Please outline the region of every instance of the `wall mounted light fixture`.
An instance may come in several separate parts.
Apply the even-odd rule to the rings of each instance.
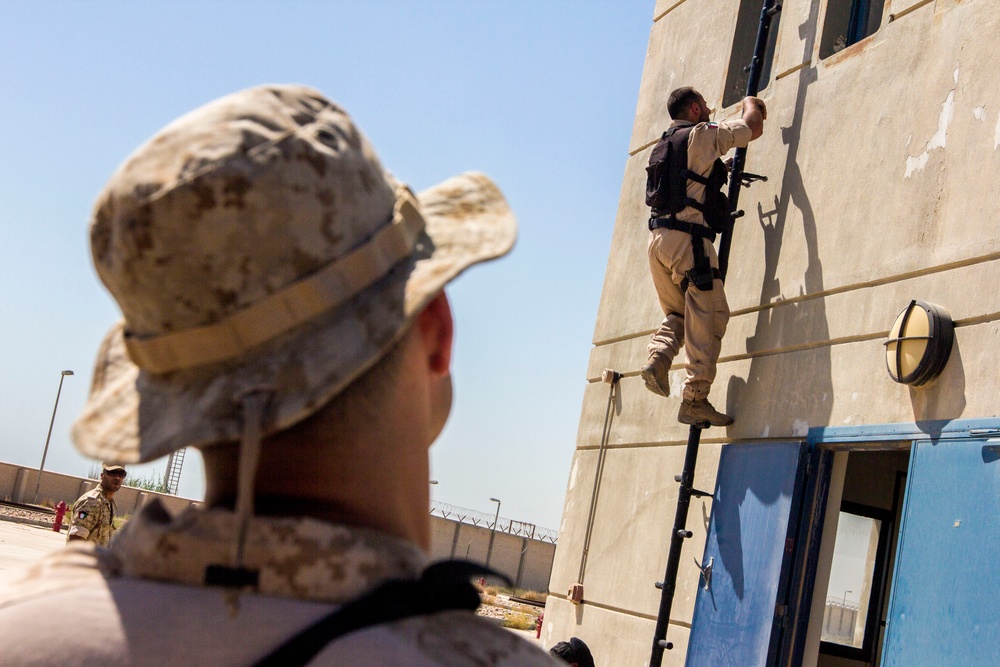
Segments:
[[[921,386],[936,378],[942,371],[949,358],[954,339],[954,325],[948,313],[939,306],[913,299],[897,317],[884,344],[886,348],[886,362],[889,375],[896,382],[912,386]]]

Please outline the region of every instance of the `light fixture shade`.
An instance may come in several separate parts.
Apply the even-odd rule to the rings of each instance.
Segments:
[[[912,300],[897,317],[884,344],[886,348],[886,362],[889,375],[896,382],[913,386],[921,386],[936,378],[942,371],[950,355],[954,339],[954,324],[946,311],[939,306],[916,300]]]

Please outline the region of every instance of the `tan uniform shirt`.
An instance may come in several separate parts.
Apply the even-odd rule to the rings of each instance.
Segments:
[[[107,546],[115,530],[113,524],[116,507],[113,500],[106,497],[99,486],[81,496],[74,504],[67,539],[74,537],[79,537],[102,546]]]
[[[752,131],[742,118],[728,121],[697,123],[688,135],[688,169],[706,177],[711,173],[714,162],[735,147],[746,147],[751,140]],[[703,213],[692,207],[687,207],[677,214],[677,218],[684,221],[705,224]],[[704,202],[705,185],[689,179],[687,186],[687,196],[699,202]],[[675,120],[670,127],[676,126],[681,123]]]
[[[392,578],[414,578],[426,566],[426,556],[416,545],[380,532],[307,519],[253,518],[247,531],[244,566],[259,571],[259,587],[239,594],[202,584],[208,564],[231,564],[237,521],[231,512],[191,510],[171,519],[155,501],[130,520],[107,550],[77,542],[0,583],[0,626],[11,640],[0,653],[0,665],[250,665],[343,603]],[[560,664],[537,647],[471,612],[455,610],[364,628],[328,644],[310,665],[441,667],[446,666],[555,666]],[[73,635],[66,641],[51,641],[51,620],[65,616],[71,609]]]
[[[664,318],[659,328],[652,334],[647,350],[650,356],[659,355],[672,363],[683,345],[685,351],[685,378],[681,396],[686,400],[706,398],[716,375],[718,358],[729,318],[729,309],[722,282],[716,279],[714,290],[702,291],[692,287],[685,291],[680,288],[686,274],[694,265],[692,236],[682,231],[659,228],[652,230],[649,236],[648,257],[651,275]],[[711,172],[714,162],[732,148],[746,146],[752,138],[752,131],[742,119],[695,124],[688,137],[688,169],[707,177]],[[687,222],[706,225],[703,214],[693,207],[685,207],[676,217]],[[703,184],[688,180],[687,197],[704,203],[705,188]],[[706,240],[699,239],[713,268],[718,268],[718,258],[714,246]],[[671,126],[682,124],[676,120]]]

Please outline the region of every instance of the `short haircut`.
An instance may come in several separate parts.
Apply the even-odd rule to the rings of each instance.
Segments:
[[[677,120],[686,110],[691,104],[699,100],[702,96],[692,87],[687,86],[676,89],[669,94],[667,105],[667,109],[671,119]]]

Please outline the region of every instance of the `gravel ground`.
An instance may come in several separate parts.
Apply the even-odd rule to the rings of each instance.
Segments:
[[[41,526],[52,527],[54,520],[54,515],[51,511],[29,509],[23,506],[19,506],[4,504],[0,503],[0,520],[18,523],[22,523]],[[68,521],[64,519],[63,528],[67,527]]]

